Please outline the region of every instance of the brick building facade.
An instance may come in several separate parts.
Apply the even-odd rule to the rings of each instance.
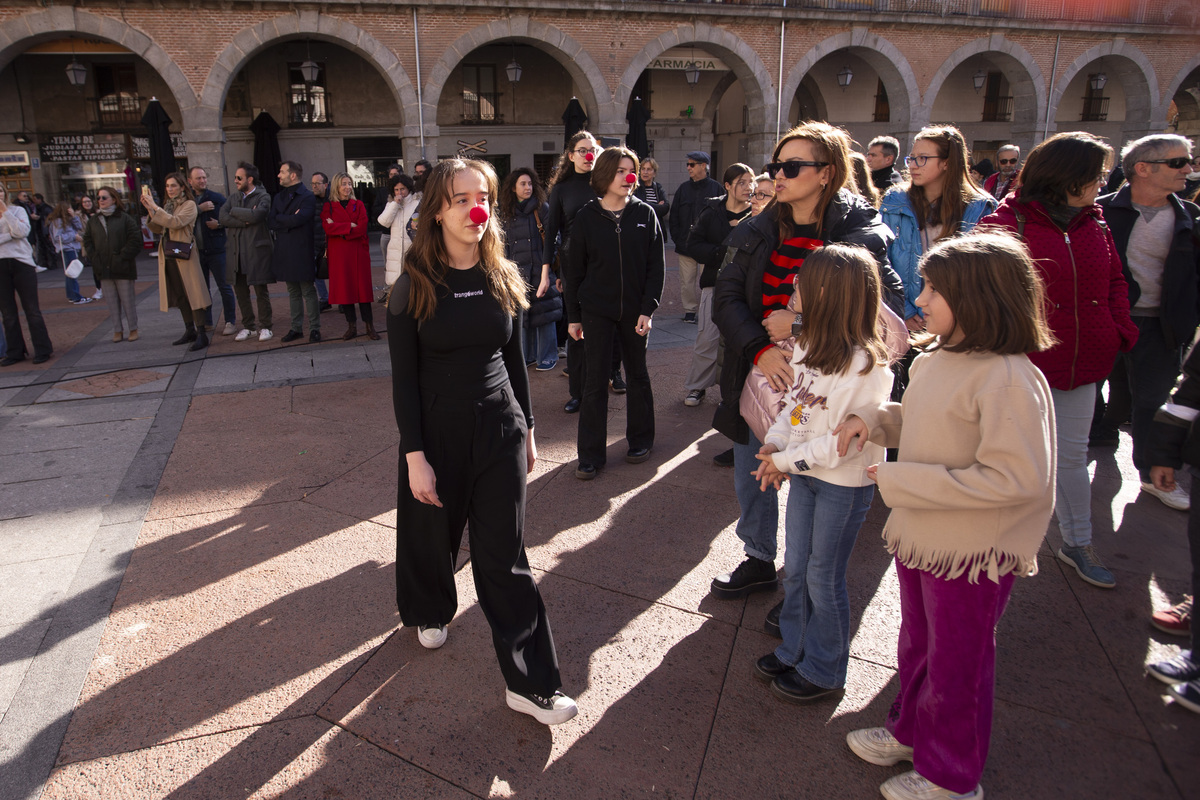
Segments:
[[[847,127],[861,143],[882,132],[905,140],[929,122],[956,122],[982,157],[1007,140],[1029,147],[1056,130],[1089,129],[1115,143],[1161,129],[1200,135],[1200,7],[1191,0],[802,0],[788,2],[598,2],[585,8],[560,0],[454,2],[431,0],[418,6],[363,2],[176,2],[59,5],[17,1],[0,8],[0,155],[4,176],[56,196],[91,174],[113,175],[120,158],[85,167],[44,158],[63,151],[82,160],[87,153],[44,146],[98,134],[116,142],[140,131],[135,121],[150,95],[161,99],[181,137],[181,162],[205,166],[217,187],[225,183],[237,161],[253,153],[248,120],[264,109],[280,122],[283,156],[331,173],[354,163],[368,170],[383,160],[433,158],[476,146],[501,167],[536,166],[544,170],[562,148],[562,110],[577,97],[595,134],[623,139],[630,102],[637,95],[651,110],[648,134],[667,186],[683,180],[682,152],[710,149],[718,166],[740,159],[761,166],[779,132],[802,118],[819,117]],[[321,65],[320,86],[298,79],[298,65],[309,60]],[[69,86],[63,68],[74,60],[87,70],[79,91]],[[520,82],[509,82],[505,69],[514,62],[523,66]],[[703,64],[694,83],[680,65]],[[138,166],[131,144],[126,162]],[[20,153],[31,161],[23,174]]]

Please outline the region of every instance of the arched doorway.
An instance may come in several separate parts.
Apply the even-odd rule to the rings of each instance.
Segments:
[[[1122,41],[1093,47],[1073,61],[1060,75],[1050,97],[1057,130],[1084,130],[1106,138],[1118,151],[1125,142],[1166,127],[1165,109],[1159,108],[1159,86],[1152,66],[1140,50]],[[1158,114],[1162,116],[1161,122],[1154,119]]]
[[[1170,106],[1168,110],[1168,119],[1169,129],[1176,133],[1192,138],[1194,142],[1200,140],[1200,64],[1182,73],[1177,80],[1177,87],[1170,98]]]

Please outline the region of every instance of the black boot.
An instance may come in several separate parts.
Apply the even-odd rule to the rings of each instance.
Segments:
[[[209,345],[209,339],[206,332],[202,326],[195,336],[195,340],[188,349],[191,351],[196,351],[204,349]]]
[[[183,336],[172,343],[174,346],[178,346],[190,343],[196,341],[197,337],[195,326],[191,323],[185,323],[185,332]]]

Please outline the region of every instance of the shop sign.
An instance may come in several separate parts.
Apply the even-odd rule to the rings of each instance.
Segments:
[[[132,158],[136,160],[148,160],[150,157],[149,145],[147,136],[132,135],[130,138],[131,142]],[[171,137],[173,149],[173,153],[176,158],[182,159],[187,157],[186,145],[183,140],[181,133],[172,133]]]
[[[694,51],[689,48],[671,48],[650,62],[646,69],[673,70],[685,70],[694,62],[695,67],[702,71],[726,71],[730,68],[721,60],[701,51]]]
[[[7,167],[26,167],[30,166],[30,162],[28,153],[24,151],[2,151],[0,154],[0,168]]]
[[[63,135],[39,135],[39,147],[41,159],[48,162],[114,161],[127,159],[129,149],[126,134],[65,134]]]

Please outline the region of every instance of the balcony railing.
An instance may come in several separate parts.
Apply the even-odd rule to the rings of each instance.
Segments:
[[[97,98],[87,98],[92,127],[96,129],[122,129],[140,126],[146,102],[139,94],[120,93]]]
[[[1152,0],[1143,4],[1130,0],[1096,0],[1065,3],[1061,0],[786,0],[787,9],[807,9],[837,12],[860,11],[871,13],[916,14],[958,18],[1004,18],[1034,21],[1094,22],[1121,25],[1136,24],[1194,26],[1200,23],[1200,8],[1188,1]],[[656,0],[666,3],[745,5],[778,7],[784,5],[784,0]]]
[[[1004,97],[986,98],[984,104],[984,108],[981,121],[986,122],[1009,122],[1012,120],[1013,108],[1013,97],[1008,96]]]
[[[1089,96],[1083,98],[1083,108],[1081,116],[1081,121],[1086,122],[1105,122],[1107,118],[1110,97]]]
[[[503,116],[498,110],[500,93],[494,92],[477,92],[463,91],[462,124],[492,124],[503,123]]]

